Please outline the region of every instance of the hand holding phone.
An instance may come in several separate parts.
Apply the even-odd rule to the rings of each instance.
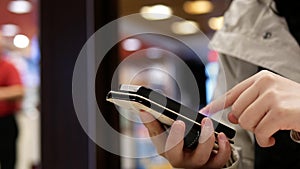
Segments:
[[[119,106],[132,110],[133,112],[142,110],[150,113],[159,121],[166,126],[169,127],[177,120],[180,120],[184,122],[186,126],[186,133],[184,139],[184,147],[190,149],[195,149],[197,146],[201,131],[201,120],[207,116],[189,108],[188,107],[157,92],[151,89],[147,88],[143,86],[129,85],[121,85],[120,90],[116,91],[110,91],[107,96],[107,100]],[[235,136],[235,130],[232,128],[223,124],[212,119],[213,125],[215,128],[215,134],[222,132],[226,135],[230,142],[233,143],[231,139]]]

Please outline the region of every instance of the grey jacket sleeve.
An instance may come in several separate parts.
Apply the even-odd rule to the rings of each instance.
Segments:
[[[233,146],[232,145],[232,150],[231,157],[227,163],[224,169],[238,169],[239,167],[240,160],[240,156],[237,149]]]
[[[249,77],[257,72],[258,68],[257,66],[234,57],[222,54],[220,54],[219,58],[220,64],[219,73],[217,81],[214,96],[212,97],[216,98],[222,95],[231,88],[238,83],[243,80]],[[241,128],[237,125],[230,124],[227,119],[227,114],[230,110],[225,110],[215,114],[214,118],[226,124],[233,126],[237,132],[234,141],[235,143],[233,149],[233,154],[237,154],[234,163],[226,168],[233,169],[254,169],[254,138],[252,134]]]

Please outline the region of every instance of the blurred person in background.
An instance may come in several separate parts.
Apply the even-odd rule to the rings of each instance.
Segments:
[[[24,94],[24,90],[22,85],[20,76],[18,71],[12,63],[10,63],[3,58],[3,47],[4,41],[0,33],[0,163],[1,169],[14,169],[16,161],[16,144],[18,133],[18,128],[17,123],[15,117],[16,112],[19,110],[22,98]]]

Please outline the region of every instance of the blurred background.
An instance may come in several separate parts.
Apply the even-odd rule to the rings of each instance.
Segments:
[[[75,63],[79,53],[86,41],[100,28],[114,20],[124,16],[136,14],[125,22],[118,22],[111,31],[113,37],[102,39],[103,43],[115,39],[120,39],[119,43],[114,46],[105,57],[99,69],[95,68],[95,60],[87,59],[87,70],[84,75],[87,81],[91,79],[89,72],[97,76],[96,80],[91,82],[96,84],[96,90],[92,92],[90,88],[83,89],[87,94],[96,93],[97,103],[89,103],[91,107],[87,108],[87,112],[93,111],[98,106],[110,125],[119,132],[126,135],[140,138],[148,137],[147,132],[136,116],[122,109],[117,110],[114,106],[105,101],[106,93],[113,88],[112,83],[116,85],[124,83],[143,85],[153,88],[197,110],[210,101],[215,81],[215,77],[218,70],[217,53],[209,49],[207,45],[214,32],[222,27],[224,12],[231,2],[230,0],[123,0],[75,0],[69,1],[47,0],[0,0],[0,31],[4,42],[3,46],[5,58],[15,65],[20,72],[25,89],[25,95],[21,109],[17,116],[20,131],[18,139],[18,151],[16,169],[30,169],[34,168],[53,169],[67,168],[86,169],[116,168],[125,169],[157,169],[172,168],[165,159],[159,156],[140,158],[127,158],[112,154],[98,146],[90,139],[79,124],[73,105],[72,94],[72,78]],[[129,142],[119,139],[113,140],[106,134],[107,141],[117,146],[120,151],[127,151],[136,156],[144,156],[156,152],[150,140],[140,143]],[[195,87],[186,79],[188,73],[192,73],[200,100],[191,100]],[[138,30],[161,32],[163,34],[143,34],[131,36]],[[101,124],[94,124],[96,133],[101,133]],[[164,15],[147,15],[147,13],[160,13]],[[197,49],[197,55],[193,50]]]

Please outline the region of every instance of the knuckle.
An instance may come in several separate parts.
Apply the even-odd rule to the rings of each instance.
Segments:
[[[265,99],[266,100],[267,100],[274,104],[275,105],[277,105],[273,103],[278,103],[279,101],[279,93],[277,91],[273,90],[269,90],[267,91],[266,91],[264,95]]]
[[[285,117],[286,112],[289,112],[289,108],[285,105],[287,104],[277,103],[279,104],[274,104],[273,108],[272,106],[274,112],[276,113],[276,117],[280,118],[280,119],[284,117]]]
[[[268,75],[270,72],[267,70],[261,70],[259,73],[261,76]]]
[[[242,117],[241,116],[238,120],[239,125],[243,128],[246,129],[248,128],[248,120],[244,120],[246,119]]]
[[[231,112],[236,116],[239,109],[239,107],[237,103],[234,103],[231,108]]]
[[[250,119],[244,116],[241,116],[238,120],[239,125],[244,129],[245,129],[249,131],[253,131],[254,129],[255,124],[252,123],[254,122]]]
[[[255,133],[254,131],[256,139],[259,145],[264,147],[268,145],[268,138],[263,134],[261,129],[255,129]]]
[[[270,77],[274,74],[270,72],[271,71],[265,70],[261,70],[259,73],[260,77]]]
[[[272,114],[275,114],[271,117],[281,119],[284,117],[284,113],[285,114],[283,109],[285,109],[277,105],[273,105],[275,106],[272,108],[274,113]]]
[[[270,84],[274,82],[275,78],[274,74],[273,74],[270,72],[266,70],[263,70],[259,72],[259,77],[257,81],[258,84],[265,85]]]

